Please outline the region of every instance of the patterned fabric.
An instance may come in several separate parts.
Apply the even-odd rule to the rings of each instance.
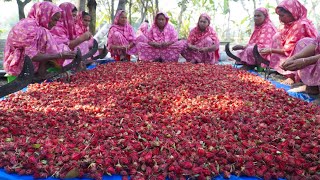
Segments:
[[[159,12],[155,17],[153,24],[149,31],[147,35],[147,37],[149,41],[160,42],[168,42],[172,41],[174,42],[178,40],[178,34],[174,28],[169,22],[169,18],[165,13],[161,12]],[[157,22],[156,20],[159,15],[164,15],[166,19],[166,24],[163,30],[161,32],[156,23]]]
[[[83,17],[82,15],[83,11],[81,11],[77,13],[77,16],[75,22],[75,29],[76,37],[77,37],[88,31],[89,31],[89,27],[85,26],[83,23]]]
[[[61,11],[57,6],[49,2],[42,2],[40,3],[36,3],[33,7],[27,18],[23,19],[16,24],[11,30],[8,35],[5,47],[4,58],[4,68],[7,73],[15,76],[19,75],[22,69],[25,55],[28,55],[31,59],[39,53],[48,54],[55,54],[59,52],[56,42],[47,28],[50,21],[53,15]],[[39,62],[33,62],[34,67],[36,72],[39,67]]]
[[[48,25],[51,18],[54,14],[58,12],[62,12],[62,10],[58,7],[56,5],[52,6],[53,4],[50,2],[45,1],[43,2],[39,2],[34,4],[31,8],[29,12],[27,17],[30,18],[37,20],[38,24],[43,27],[47,29],[48,29]]]
[[[121,10],[117,12],[115,16],[114,22],[110,28],[109,31],[107,45],[108,49],[112,56],[116,55],[120,55],[124,53],[123,52],[119,50],[113,50],[111,49],[111,45],[127,46],[128,45],[132,42],[135,42],[135,36],[133,28],[128,22],[123,26],[119,25],[119,21],[121,14],[125,12],[126,11]]]
[[[74,40],[76,37],[75,27],[75,23],[74,19],[72,15],[72,10],[76,7],[72,3],[66,2],[59,5],[59,7],[63,10],[62,13],[61,18],[57,24],[51,31],[51,32],[58,43],[59,44],[63,44],[68,45],[70,41],[70,40]]]
[[[271,47],[272,43],[272,37],[276,34],[277,30],[271,21],[269,15],[268,10],[265,8],[257,8],[256,11],[259,11],[263,13],[265,17],[265,19],[262,25],[258,26],[259,25],[255,25],[254,30],[250,38],[249,42],[244,50],[241,51],[238,55],[242,61],[249,65],[254,65],[256,64],[255,60],[253,56],[253,48],[257,43],[258,48],[266,48]],[[267,58],[270,56],[265,56],[263,57]]]
[[[316,64],[310,65],[302,69],[297,71],[297,73],[299,77],[304,84],[308,86],[320,86],[320,60],[318,60]],[[303,39],[299,41],[294,53],[300,52],[303,48],[310,44],[312,44],[316,45],[315,54],[320,54],[320,37],[319,35],[316,39],[306,38]]]
[[[210,22],[211,20],[210,16],[205,13],[204,13],[200,15],[199,19],[199,21],[201,17],[205,17],[209,22],[209,26],[203,31],[200,30],[199,25],[192,29],[188,37],[188,38],[187,42],[198,47],[204,48],[205,47],[210,47],[214,44],[217,45],[218,49],[213,52],[202,53],[187,49],[187,50],[183,51],[182,55],[186,58],[187,61],[192,61],[200,63],[205,63],[214,64],[218,62],[219,58],[219,45],[220,43],[217,35],[214,29],[210,26]]]
[[[182,50],[182,55],[186,60],[187,62],[198,63],[214,64],[218,62],[219,58],[217,56],[216,57],[214,52],[209,52],[205,53],[196,51],[192,51],[192,50],[187,49],[183,51]],[[206,37],[208,38],[205,38],[195,44],[194,45],[198,47],[208,47],[213,45],[214,43],[215,45],[214,39],[213,41],[210,37]]]
[[[173,26],[169,23],[169,18],[165,13],[161,12],[159,12],[156,16],[154,20],[154,22],[147,35],[148,42],[155,42],[160,43],[169,42],[173,42],[175,43],[169,46],[170,47],[162,48],[156,48],[144,42],[140,43],[138,43],[137,48],[139,56],[139,59],[143,61],[150,61],[155,60],[162,57],[163,61],[178,61],[180,53],[182,52],[182,50],[186,48],[187,41],[178,41],[178,35],[176,31]],[[161,32],[156,23],[157,18],[160,14],[164,15],[166,19],[166,24],[163,30]]]
[[[139,42],[148,42],[147,36],[149,27],[149,24],[147,22],[143,22],[138,29],[138,30],[136,34],[137,38],[136,39],[137,44]]]
[[[83,17],[82,15],[83,11],[79,11],[81,12],[78,12],[75,21],[75,36],[78,37],[85,33],[89,31],[89,27],[85,26],[83,23]],[[93,38],[90,39],[92,40],[82,42],[81,44],[76,47],[79,48],[82,54],[85,54],[89,52],[89,48],[93,45]]]
[[[293,73],[284,71],[279,67],[282,63],[284,63],[287,57],[291,56],[297,42],[301,39],[307,37],[316,38],[318,33],[316,29],[311,21],[307,19],[307,9],[297,0],[283,0],[276,9],[276,12],[279,7],[282,7],[290,12],[296,20],[288,24],[284,24],[284,27],[280,31],[280,33],[275,36],[272,46],[273,49],[284,49],[285,53],[285,56],[273,53],[271,56],[270,65],[273,69],[277,70],[281,74],[285,75]]]
[[[316,38],[317,34],[317,31],[312,22],[308,19],[307,18],[307,9],[297,0],[285,0],[280,3],[278,7],[282,7],[290,12],[293,16],[295,20],[294,22],[287,24],[285,24],[283,29],[280,30],[281,45],[282,44],[284,49],[287,56],[289,56],[294,48],[296,42],[305,37],[307,37]]]
[[[140,34],[147,35],[149,27],[149,23],[145,22],[143,22],[138,29],[137,34],[138,35],[142,35]]]

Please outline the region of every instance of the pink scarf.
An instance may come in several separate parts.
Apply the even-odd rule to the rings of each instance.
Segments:
[[[140,26],[138,30],[142,32],[142,34],[146,35],[148,31],[148,25],[150,25],[146,22],[143,22]]]
[[[305,37],[309,37],[314,38],[318,35],[317,31],[312,22],[308,19],[307,18],[307,9],[297,0],[283,0],[278,6],[275,11],[278,12],[278,8],[281,7],[289,11],[293,16],[295,20],[291,23],[283,25],[285,27],[280,30],[281,38],[281,42],[284,47],[286,54],[286,55],[290,55],[294,48],[297,41]],[[304,33],[303,33],[299,30],[304,29]]]
[[[9,33],[6,43],[4,55],[4,68],[9,74],[14,75],[18,75],[21,71],[23,64],[24,56],[27,55],[32,58],[39,53],[43,53],[50,54],[58,53],[58,48],[56,43],[52,37],[48,29],[48,25],[53,15],[62,11],[57,6],[50,2],[41,2],[33,5],[29,14],[27,18],[20,21],[12,29]],[[34,62],[35,70],[37,70],[39,63]]]
[[[75,25],[75,29],[76,35],[77,37],[88,31],[89,31],[89,27],[84,26],[83,21],[83,14],[82,16],[83,11],[79,11],[81,12],[78,12],[76,19]]]
[[[176,31],[173,26],[169,23],[169,18],[165,13],[161,12],[159,12],[155,17],[153,24],[150,29],[148,33],[147,37],[149,41],[162,42],[169,42],[171,41],[176,42],[178,39],[178,35]],[[157,25],[157,17],[160,15],[164,15],[166,19],[166,24],[162,32],[159,28]]]
[[[75,23],[74,19],[72,15],[72,10],[76,7],[72,3],[66,2],[59,5],[59,7],[63,10],[61,18],[57,24],[51,31],[51,33],[57,36],[64,37],[58,43],[63,43],[68,44],[69,41],[75,39],[76,37],[75,27]]]
[[[119,25],[119,21],[121,14],[125,12],[124,10],[120,10],[116,13],[115,17],[114,22],[110,28],[109,31],[109,36],[110,34],[111,33],[116,32],[116,31],[121,33],[125,38],[127,40],[130,42],[135,40],[135,36],[134,31],[132,27],[128,22],[123,26]]]
[[[218,48],[215,52],[215,55],[216,59],[219,59],[220,55],[219,54],[219,47],[220,43],[217,35],[215,31],[210,25],[210,23],[211,19],[209,15],[205,13],[204,13],[200,15],[198,22],[199,23],[199,21],[201,17],[202,17],[206,18],[209,22],[209,26],[204,30],[206,31],[201,31],[198,23],[197,26],[190,31],[188,38],[188,43],[191,43],[192,45],[196,44],[200,41],[208,37],[209,37],[213,40],[215,45],[217,45],[217,49]]]
[[[277,30],[276,28],[271,21],[269,15],[268,10],[265,8],[257,8],[256,11],[259,11],[263,13],[265,17],[265,19],[262,25],[256,26],[258,25],[255,25],[254,30],[251,36],[249,41],[249,45],[255,44],[257,43],[259,39],[263,38],[266,40],[263,42],[267,42],[267,35],[266,35],[263,37],[260,36],[262,32],[270,28],[274,31],[272,32],[266,32],[266,34],[268,33],[272,33],[273,36]]]
[[[209,22],[209,26],[204,30],[206,31],[201,31],[198,24],[197,27],[193,28],[190,33],[188,39],[188,43],[195,44],[200,41],[209,36],[213,41],[214,39],[215,44],[219,44],[219,40],[217,35],[214,29],[210,26],[210,22],[211,20],[210,16],[205,13],[204,13],[200,15],[199,19],[199,21],[201,17],[205,17]]]

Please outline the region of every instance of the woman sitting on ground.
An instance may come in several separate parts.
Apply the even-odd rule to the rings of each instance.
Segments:
[[[87,33],[85,32],[89,32],[89,25],[91,21],[91,15],[84,11],[79,11],[81,12],[78,12],[76,17],[75,20],[75,33],[76,37],[80,37],[81,35]],[[92,37],[89,41],[85,41],[81,43],[78,47],[80,48],[82,54],[85,54],[89,52],[90,47],[92,47],[93,43],[93,39]]]
[[[124,10],[120,10],[116,13],[115,17],[114,22],[110,28],[109,31],[107,43],[108,51],[110,52],[112,57],[117,60],[128,61],[130,60],[130,56],[131,54],[135,54],[135,49],[133,48],[135,45],[135,36],[133,28],[127,21],[127,16],[125,11]]]
[[[145,20],[140,26],[138,29],[137,33],[136,34],[137,38],[137,42],[147,42],[147,36],[149,28],[149,21],[147,20]]]
[[[65,50],[72,50],[72,51],[76,50],[76,47],[82,43],[91,39],[92,36],[90,32],[88,31],[77,37],[75,29],[75,18],[77,14],[77,10],[75,6],[72,3],[66,2],[59,5],[60,9],[62,9],[61,19],[60,20],[55,27],[50,30],[52,31],[50,31],[57,42],[60,49]],[[68,64],[72,61],[70,60],[64,62],[64,65]]]
[[[197,25],[197,27],[193,28],[190,33],[187,42],[188,42],[187,49],[182,52],[182,56],[189,62],[194,63],[203,63],[214,64],[218,62],[219,58],[219,45],[220,43],[216,33],[214,29],[210,26],[210,22],[211,20],[210,16],[204,13],[200,15]]]
[[[319,36],[315,39],[311,40],[311,42],[307,46],[303,48],[299,48],[296,53],[286,60],[281,66],[282,69],[286,71],[296,71],[298,76],[301,80],[306,86],[306,93],[315,95],[319,94],[320,78],[320,36]],[[298,42],[298,44],[302,43],[302,45],[306,43],[306,39],[302,39],[302,40]],[[310,42],[308,39],[307,41]]]
[[[290,71],[285,71],[279,67],[284,63],[288,57],[290,57],[295,48],[296,45],[299,40],[306,37],[316,38],[318,32],[310,20],[307,19],[307,9],[297,0],[284,0],[276,7],[276,12],[279,16],[279,20],[285,25],[273,38],[272,48],[265,48],[260,50],[260,54],[271,54],[270,61],[270,67],[274,69],[279,73],[287,77],[287,79],[282,83],[290,85],[294,83],[295,78],[295,74]]]
[[[56,25],[61,16],[61,9],[55,5],[49,2],[41,2],[33,5],[33,6],[28,17],[19,21],[11,30],[8,35],[5,47],[4,58],[4,68],[9,76],[15,76],[19,75],[23,68],[24,60],[25,55],[29,56],[33,62],[35,72],[37,76],[45,78],[47,67],[48,62],[53,60],[64,59],[72,59],[75,57],[75,53],[70,51],[60,52],[57,46],[56,42],[52,36],[49,30]]]
[[[254,30],[250,38],[249,42],[246,46],[238,45],[235,46],[231,49],[236,50],[241,50],[241,51],[238,55],[241,60],[243,67],[242,69],[252,69],[255,67],[256,63],[255,59],[253,55],[253,49],[256,44],[258,47],[258,49],[265,48],[270,48],[272,44],[272,38],[276,33],[277,30],[271,21],[269,15],[268,10],[265,8],[259,8],[255,10],[254,15],[254,23],[255,25]],[[267,58],[267,55],[263,57]]]
[[[174,28],[169,22],[169,18],[164,12],[159,12],[155,17],[154,22],[147,35],[148,41],[147,43],[144,42],[138,43],[137,48],[139,55],[139,59],[143,61],[178,62],[179,56],[182,51],[186,46],[186,41],[178,41],[178,34]]]

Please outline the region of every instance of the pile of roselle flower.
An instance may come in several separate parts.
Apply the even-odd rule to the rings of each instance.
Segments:
[[[55,82],[29,85],[27,92],[12,94],[0,103],[0,167],[4,168],[8,173],[31,174],[36,178],[53,176],[61,178],[89,176],[96,179],[101,179],[102,175],[122,174],[125,180],[129,175],[132,179],[164,179],[168,177],[172,179],[188,178],[206,179],[221,173],[228,177],[232,174],[262,177],[266,179],[282,177],[290,179],[299,178],[319,178],[320,164],[320,108],[314,105],[288,96],[284,90],[278,89],[268,82],[245,71],[234,69],[230,66],[222,66],[169,63],[133,63],[128,62],[102,65],[93,70],[79,73],[73,76],[71,83]]]

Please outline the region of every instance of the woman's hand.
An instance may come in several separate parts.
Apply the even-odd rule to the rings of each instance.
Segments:
[[[272,52],[272,48],[263,48],[259,50],[259,53],[262,54],[271,54]]]
[[[209,51],[209,48],[205,48],[207,47],[203,48],[199,48],[199,52],[203,52],[204,53]]]
[[[172,44],[169,42],[165,42],[161,44],[163,48],[170,46]]]
[[[152,46],[156,48],[161,48],[163,46],[161,44],[154,42],[151,42],[147,43],[151,46]]]
[[[232,46],[232,50],[236,51],[237,50],[241,50],[245,49],[245,47],[241,45],[237,45],[233,47]]]
[[[81,35],[81,37],[83,41],[87,41],[91,39],[92,35],[91,32],[88,31],[84,33]]]
[[[196,46],[192,45],[188,45],[188,48],[191,50],[198,51],[199,50]]]
[[[72,51],[65,51],[61,53],[60,54],[61,59],[74,59],[76,55],[76,53]]]
[[[302,58],[298,59],[294,59],[288,60],[281,65],[280,68],[284,69],[282,70],[290,71],[294,71],[302,69],[307,66],[308,66],[308,63],[306,63],[306,59],[305,58]]]

